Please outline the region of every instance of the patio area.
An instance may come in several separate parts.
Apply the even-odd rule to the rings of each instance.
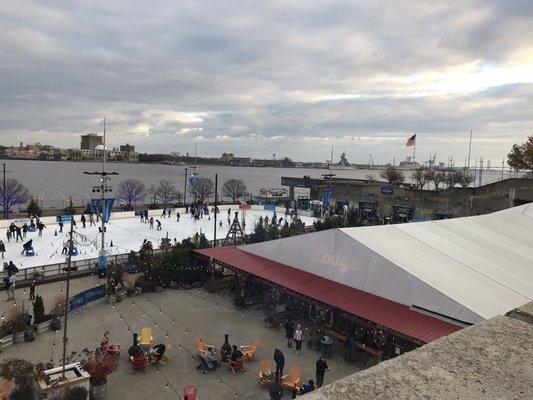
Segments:
[[[234,308],[229,296],[209,293],[203,289],[181,290],[167,289],[160,293],[150,293],[128,298],[112,306],[100,300],[79,311],[72,312],[69,317],[69,351],[80,351],[84,348],[93,348],[98,345],[105,331],[109,331],[111,342],[123,345],[119,368],[108,380],[108,399],[150,399],[154,400],[175,399],[185,385],[190,384],[197,386],[199,399],[269,399],[268,390],[260,388],[258,381],[259,363],[264,360],[272,361],[275,347],[281,349],[285,356],[285,374],[296,364],[302,368],[301,382],[315,378],[315,363],[320,355],[317,351],[309,350],[304,344],[301,355],[296,355],[295,347],[288,349],[283,329],[270,329],[264,326],[263,312],[252,309],[239,311]],[[229,344],[246,345],[256,339],[261,341],[254,360],[245,363],[247,372],[233,375],[224,364],[216,370],[205,374],[195,368],[199,363],[193,356],[196,352],[195,338],[199,337],[220,349],[223,343],[225,334],[229,334]],[[127,328],[139,333],[143,327],[151,327],[155,344],[161,343],[172,346],[169,362],[159,367],[149,365],[145,372],[133,372],[127,358],[127,350],[132,343],[132,334]],[[60,365],[62,342],[62,331],[56,334],[51,330],[36,337],[35,341],[16,345],[5,348],[1,355],[2,359],[16,357],[34,362],[54,360],[56,365]],[[325,385],[358,371],[357,366],[345,364],[342,359],[335,355],[327,361],[331,370],[326,373]],[[37,286],[36,294],[42,295],[47,312],[52,304],[54,296],[65,286],[63,282]],[[98,280],[94,277],[88,277],[71,281],[71,296],[83,290],[96,286]],[[28,302],[27,290],[17,289],[16,296],[18,303]],[[10,306],[4,300],[1,312],[6,313]],[[283,398],[291,398],[290,393],[286,390]],[[170,386],[166,387],[168,379]]]

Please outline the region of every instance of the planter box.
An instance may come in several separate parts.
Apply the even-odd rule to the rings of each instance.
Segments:
[[[14,339],[14,343],[20,343],[25,341],[25,331],[20,331],[22,332],[15,332],[13,335]]]
[[[90,386],[89,381],[90,375],[82,369],[79,363],[66,365],[65,377],[68,379],[66,380],[55,384],[49,385],[44,381],[40,379],[38,380],[38,384],[43,393],[47,393],[60,387],[64,388],[69,387],[83,387],[88,391],[87,400],[89,400],[89,396]],[[62,366],[44,371],[45,374],[52,379],[56,379],[62,376]]]
[[[13,333],[2,338],[0,338],[0,348],[5,348],[14,344],[14,337]]]
[[[115,304],[117,301],[117,295],[115,294],[108,294],[106,300],[107,304]]]
[[[91,400],[105,400],[107,397],[107,382],[102,385],[95,386],[91,384],[90,387],[90,396]]]
[[[38,323],[34,324],[36,334],[41,334],[50,330],[51,330],[51,325],[52,319],[49,320],[41,323]]]

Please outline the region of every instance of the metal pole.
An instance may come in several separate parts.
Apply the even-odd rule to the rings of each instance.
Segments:
[[[103,144],[103,152],[104,150],[103,156],[102,169],[101,192],[101,208],[102,212],[100,213],[102,234],[101,237],[101,255],[105,257],[105,224],[104,219],[105,203],[106,177],[105,172],[106,150],[106,135],[105,116],[104,118]]]
[[[7,164],[3,163],[3,216],[5,220],[7,217],[6,198],[6,165]]]
[[[217,215],[218,195],[218,174],[215,174],[215,188],[214,207],[214,236],[213,247],[216,247],[217,235]]]
[[[481,158],[479,162],[480,162],[479,180],[478,186],[481,186],[482,184],[483,165],[483,158]]]
[[[502,164],[501,175],[501,179],[499,180],[503,180],[504,178],[503,179],[504,171],[504,160],[502,160]]]
[[[64,307],[64,321],[63,344],[63,355],[62,378],[65,378],[65,371],[67,343],[68,341],[67,333],[68,313],[68,305],[70,282],[71,260],[73,245],[73,227],[74,215],[72,215],[70,230],[69,239],[68,253],[67,260],[67,267],[66,290],[66,295]]]
[[[184,205],[186,205],[187,188],[187,179],[188,169],[186,166],[185,170],[185,174],[184,189]]]
[[[468,155],[467,170],[469,170],[470,166],[471,149],[472,139],[472,129],[470,132],[469,146]]]

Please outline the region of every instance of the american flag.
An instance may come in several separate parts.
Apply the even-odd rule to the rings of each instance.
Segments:
[[[416,142],[416,134],[414,134],[414,135],[407,139],[406,145],[407,147],[414,146],[415,146]]]

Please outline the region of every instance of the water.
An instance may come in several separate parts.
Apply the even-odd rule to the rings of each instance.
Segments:
[[[11,160],[3,160],[6,164],[6,169],[12,171],[6,175],[17,179],[26,186],[34,197],[39,199],[44,208],[68,206],[69,195],[75,204],[86,204],[92,196],[92,187],[100,184],[100,177],[87,175],[82,172],[101,171],[101,163],[90,162]],[[323,169],[295,168],[267,168],[245,167],[215,166],[200,166],[197,170],[202,177],[213,179],[218,172],[219,191],[225,181],[232,178],[243,180],[246,184],[249,192],[258,195],[259,189],[269,187],[281,187],[281,176],[298,177],[305,175],[317,178],[330,171]],[[158,164],[140,164],[108,163],[106,167],[107,171],[119,172],[119,176],[112,176],[111,183],[115,190],[121,180],[132,178],[142,181],[147,188],[151,185],[157,185],[158,181],[162,179],[168,180],[175,184],[178,190],[183,194],[185,170],[183,166],[178,166]],[[379,170],[347,169],[333,171],[337,178],[351,178],[366,179],[369,174],[379,180]],[[483,172],[483,183],[488,183],[500,180],[502,171],[492,170]],[[309,189],[295,188],[295,195],[309,195]],[[410,173],[405,171],[406,181],[409,181]],[[505,171],[504,178],[509,177],[509,172]]]

